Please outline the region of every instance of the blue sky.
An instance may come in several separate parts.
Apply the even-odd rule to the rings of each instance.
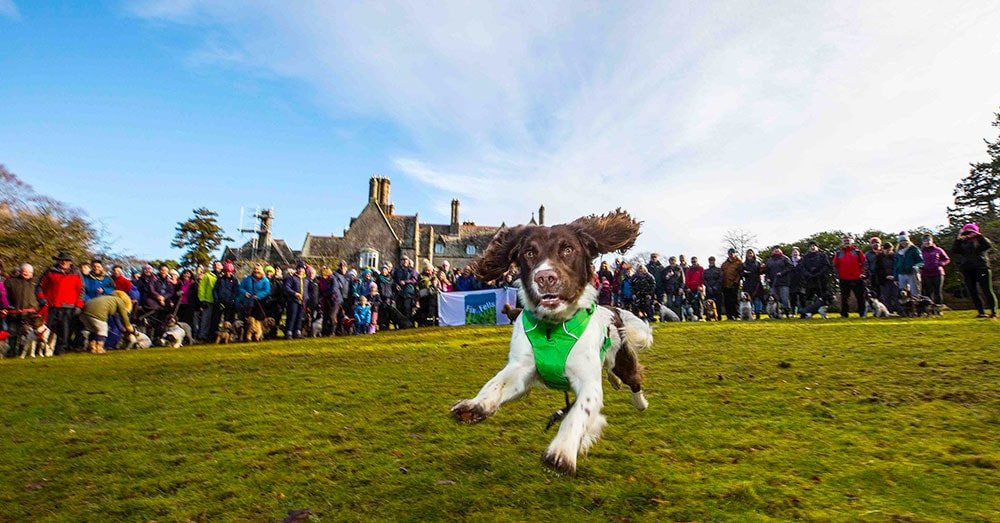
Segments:
[[[982,138],[997,136],[990,124],[1000,104],[1000,4],[989,2],[738,2],[355,3],[164,0],[105,2],[37,2],[0,0],[0,162],[44,193],[80,207],[107,226],[116,249],[147,257],[180,256],[169,247],[174,225],[200,205],[220,212],[222,224],[234,236],[241,206],[276,208],[275,235],[300,248],[306,232],[338,235],[365,202],[370,175],[390,175],[396,212],[447,222],[449,201],[460,197],[464,218],[487,224],[524,222],[544,202],[550,223],[624,206],[646,223],[638,249],[706,256],[719,252],[724,231],[738,227],[757,233],[762,245],[829,229],[904,228],[942,223],[953,185],[985,154]]]

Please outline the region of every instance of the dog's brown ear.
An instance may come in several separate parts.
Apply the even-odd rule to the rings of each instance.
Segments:
[[[509,268],[512,262],[516,260],[520,243],[529,226],[522,225],[511,228],[502,228],[496,233],[483,254],[476,258],[469,267],[476,277],[483,281],[494,280],[501,277]]]
[[[579,218],[568,225],[583,235],[584,242],[591,248],[593,258],[598,255],[615,251],[623,253],[633,246],[638,236],[641,223],[632,218],[628,213],[619,208],[612,212],[601,216],[593,215]]]

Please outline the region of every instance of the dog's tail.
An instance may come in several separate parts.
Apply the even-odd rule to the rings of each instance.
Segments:
[[[651,347],[653,343],[652,330],[647,323],[630,312],[625,310],[620,310],[622,324],[623,344],[638,353]]]

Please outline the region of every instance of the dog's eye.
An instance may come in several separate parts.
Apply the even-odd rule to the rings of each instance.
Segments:
[[[572,255],[574,251],[572,247],[567,246],[562,248],[561,253],[562,256],[568,256]]]
[[[536,254],[534,250],[530,249],[527,249],[524,254],[525,258],[529,259],[533,259],[534,258]]]

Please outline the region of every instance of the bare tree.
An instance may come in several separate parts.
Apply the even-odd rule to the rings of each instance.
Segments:
[[[726,232],[723,237],[723,249],[727,251],[731,248],[735,250],[740,256],[744,255],[747,250],[752,248],[756,249],[756,244],[758,240],[757,235],[742,229],[734,229]]]

